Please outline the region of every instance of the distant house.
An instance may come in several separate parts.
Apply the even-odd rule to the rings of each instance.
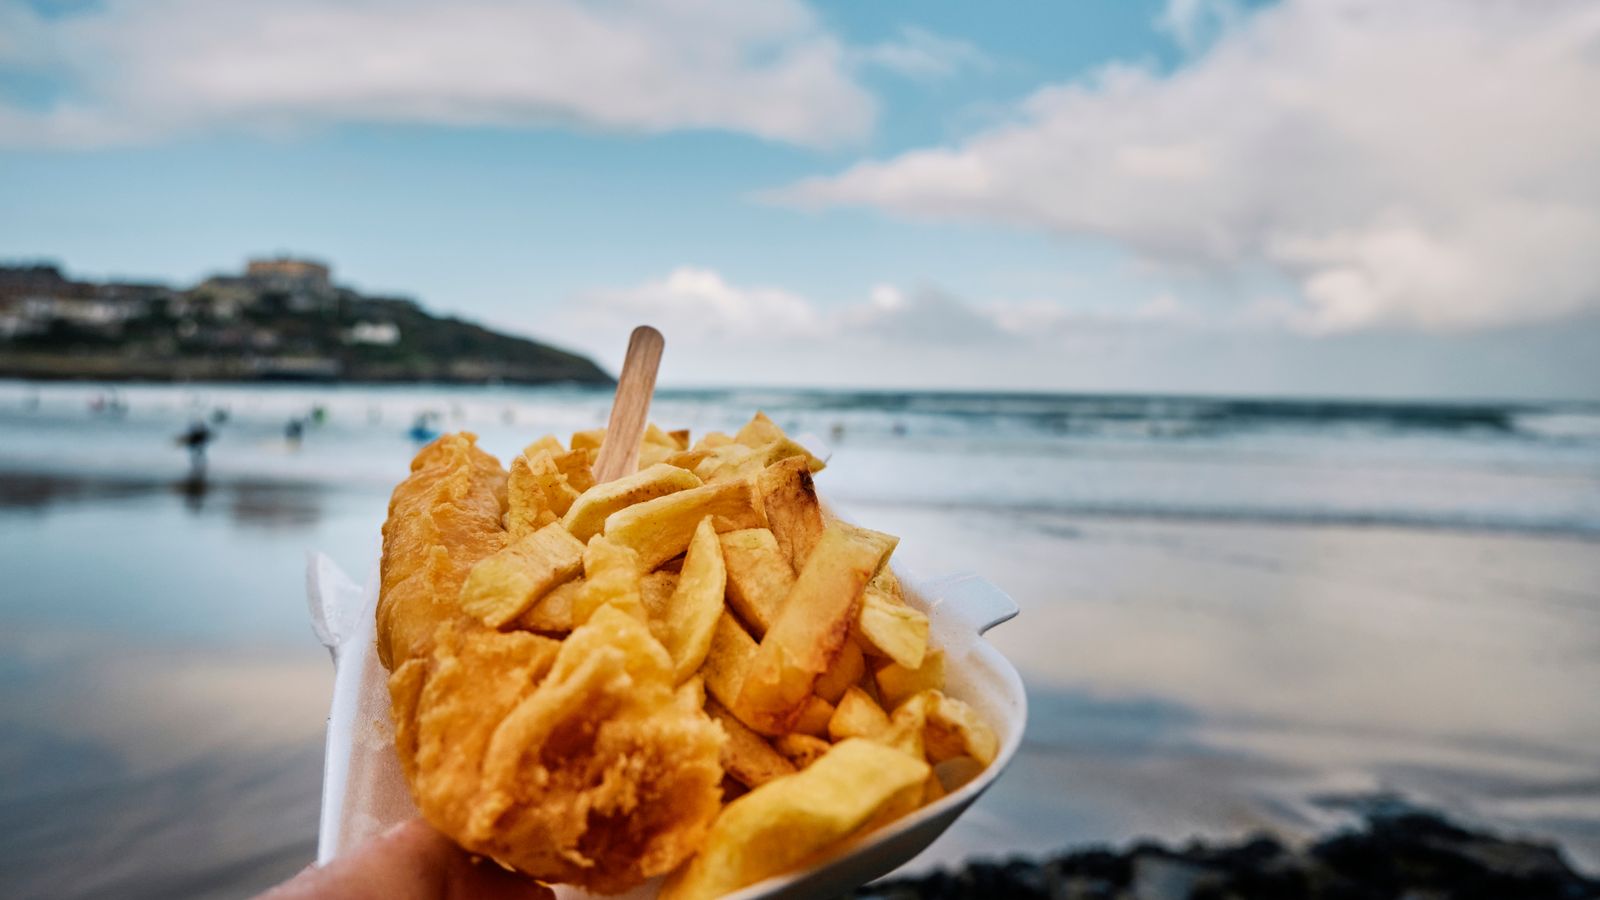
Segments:
[[[42,332],[55,320],[86,328],[104,330],[112,329],[129,319],[144,314],[148,308],[148,301],[127,291],[101,292],[106,286],[70,280],[54,264],[34,264],[18,266],[0,266],[0,334],[10,337]],[[132,288],[132,285],[115,285],[119,288]]]
[[[254,304],[259,296],[259,289],[246,278],[235,276],[212,276],[184,294],[174,311],[181,317],[189,317],[199,312],[204,312],[212,317],[225,320],[234,318],[244,309]]]
[[[58,266],[48,263],[33,264],[0,266],[0,299],[18,299],[32,297],[85,297],[92,296],[94,285],[72,281],[64,277]]]
[[[401,335],[400,327],[392,322],[364,322],[357,323],[345,332],[345,343],[381,346],[393,346],[399,342]]]

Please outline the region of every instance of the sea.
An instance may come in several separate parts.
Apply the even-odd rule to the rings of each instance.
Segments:
[[[1022,754],[991,792],[911,869],[1145,839],[1232,838],[1263,830],[1297,841],[1351,825],[1369,808],[1399,804],[1438,810],[1466,823],[1554,843],[1582,869],[1600,867],[1600,404],[712,388],[659,390],[650,415],[664,427],[731,431],[759,409],[829,457],[818,488],[859,522],[901,536],[897,559],[915,576],[972,570],[1011,593],[1023,612],[988,635],[1020,668],[1032,711]],[[592,388],[0,383],[0,894],[9,897],[249,896],[302,868],[313,857],[323,727],[333,669],[310,629],[302,588],[307,553],[324,552],[358,579],[374,566],[388,493],[421,443],[442,431],[469,430],[503,460],[536,438],[602,426],[610,393]],[[212,438],[198,459],[178,439],[201,424]]]

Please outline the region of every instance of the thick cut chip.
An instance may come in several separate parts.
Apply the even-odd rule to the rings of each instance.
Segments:
[[[552,458],[559,472],[567,478],[568,485],[580,495],[595,484],[592,471],[592,466],[598,452],[594,450],[577,449],[562,453],[554,454]],[[562,508],[561,515],[567,510]]]
[[[555,587],[538,599],[517,621],[518,628],[549,634],[559,634],[569,632],[574,628],[573,613],[575,602],[584,588],[585,580],[580,576]]]
[[[689,429],[677,429],[667,433],[680,451],[689,449],[690,441],[691,433]]]
[[[966,756],[985,766],[993,761],[999,750],[998,737],[968,704],[937,691],[928,691],[933,696],[927,707],[927,717],[924,739],[928,758],[935,763]]]
[[[708,654],[718,619],[723,613],[726,578],[722,552],[710,516],[700,522],[687,550],[683,567],[662,617],[663,643],[673,661],[675,681],[682,682],[698,671]]]
[[[879,738],[890,730],[890,718],[872,698],[859,688],[851,687],[845,693],[837,705],[827,725],[827,732],[830,739],[836,742],[852,737]]]
[[[708,449],[691,449],[670,454],[662,461],[667,464],[694,471],[699,465],[712,451]]]
[[[585,585],[583,591],[575,598],[573,606],[573,620],[575,627],[586,623],[594,613],[604,606],[613,606],[643,622],[648,622],[648,615],[643,604],[641,588],[641,570],[637,555],[629,548],[598,536],[590,541],[583,554]]]
[[[659,465],[665,464],[668,459],[674,456],[679,452],[675,448],[657,444],[647,443],[641,445],[636,465],[636,471],[641,471]]]
[[[701,449],[710,450],[736,442],[733,437],[723,432],[708,432],[690,449]]]
[[[686,449],[686,444],[681,445],[670,433],[664,430],[654,423],[649,423],[642,438],[642,443],[667,447],[674,451]]]
[[[659,631],[660,623],[664,622],[667,610],[673,593],[676,589],[679,577],[678,572],[662,569],[641,576],[640,588],[642,601],[651,623],[652,630],[660,640],[665,632]]]
[[[510,537],[516,539],[561,518],[579,494],[568,474],[563,472],[557,458],[547,450],[541,449],[532,454],[524,453],[512,461],[509,477],[505,525]]]
[[[790,869],[814,857],[853,834],[906,789],[923,785],[931,770],[926,763],[879,744],[859,739],[842,742],[801,772],[770,781],[728,804],[717,818],[700,851],[687,867],[671,875],[662,888],[662,900],[710,900]]]
[[[928,647],[929,623],[927,616],[869,584],[863,594],[863,600],[856,622],[856,633],[862,640],[865,648],[875,655],[888,658],[908,669],[920,668]]]
[[[755,787],[782,775],[792,774],[795,770],[794,764],[767,743],[765,739],[746,727],[721,705],[712,700],[705,705],[707,713],[722,725],[729,739],[723,746],[721,761],[725,771],[746,787]]]
[[[812,735],[797,733],[791,733],[776,737],[773,742],[774,747],[790,761],[796,768],[803,769],[823,756],[832,746],[828,741]]]
[[[541,451],[548,451],[554,456],[559,456],[567,452],[566,448],[554,434],[546,434],[537,440],[524,447],[523,454],[531,456]]]
[[[844,643],[838,656],[823,675],[818,678],[814,688],[816,694],[831,703],[837,704],[847,689],[859,683],[866,670],[863,653],[855,641],[851,640]]]
[[[725,532],[720,538],[727,569],[727,601],[758,638],[764,633],[776,616],[794,581],[794,572],[772,532],[764,527]]]
[[[667,465],[653,465],[640,471],[606,483],[593,486],[574,500],[563,518],[563,524],[574,537],[585,542],[601,531],[607,517],[619,509],[679,491],[699,486],[701,482],[694,474],[683,469]]]
[[[582,565],[584,547],[557,523],[551,523],[513,543],[474,566],[462,587],[460,596],[462,611],[491,627],[498,628],[518,618],[549,590],[577,575]]]
[[[786,433],[763,412],[759,410],[734,436],[734,442],[751,447],[758,447],[773,441],[787,438]]]
[[[893,715],[891,728],[886,742],[906,752],[921,756],[936,764],[966,757],[976,761],[981,768],[993,761],[999,750],[998,737],[970,706],[937,690],[922,690],[903,702]]]
[[[792,727],[793,732],[822,737],[828,735],[828,725],[836,711],[832,703],[813,695],[806,700]]]
[[[903,588],[897,577],[889,567],[884,567],[869,584],[874,589],[882,592],[897,602],[904,602]]]
[[[797,572],[801,570],[823,532],[825,523],[811,473],[803,458],[790,458],[774,464],[763,471],[757,480],[763,507],[770,528],[793,569]]]
[[[713,474],[725,468],[735,464],[751,456],[756,449],[737,443],[730,443],[714,448],[701,448],[692,452],[699,454],[699,460],[693,465],[693,471],[704,480],[710,481]],[[675,455],[675,458],[682,459],[687,457]]]
[[[933,692],[929,691],[915,695],[894,709],[889,731],[880,736],[879,740],[921,760],[926,757],[925,735],[928,711],[930,703],[926,696]]]
[[[765,445],[751,448],[738,443],[713,450],[695,467],[695,473],[708,482],[713,482],[747,478],[757,476],[767,467],[781,460],[796,457],[804,457],[808,470],[814,473],[822,469],[825,465],[801,445],[785,437]]]
[[[898,538],[836,521],[828,525],[795,582],[777,618],[763,638],[744,681],[738,701],[730,708],[758,732],[774,735],[789,731],[813,692],[814,684],[838,655],[857,612],[862,591],[893,551]]]
[[[730,613],[722,612],[713,631],[711,644],[701,671],[704,678],[707,691],[725,707],[731,709],[737,699],[748,669],[757,651],[757,643]]]
[[[908,669],[895,662],[877,670],[875,678],[880,698],[886,709],[895,709],[905,700],[920,691],[931,689],[943,690],[945,677],[944,656],[943,650],[931,649],[925,654],[922,666],[916,669]]]
[[[572,436],[569,445],[572,450],[591,449],[598,450],[603,443],[606,429],[604,427],[575,432]]]
[[[765,522],[757,503],[753,486],[747,482],[729,482],[683,490],[625,508],[611,514],[605,521],[604,533],[608,539],[632,548],[638,555],[643,569],[653,570],[667,560],[684,552],[701,520],[709,516],[717,532],[764,526]]]

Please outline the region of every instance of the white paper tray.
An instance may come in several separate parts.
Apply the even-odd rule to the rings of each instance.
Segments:
[[[947,693],[972,705],[996,730],[1002,745],[996,761],[978,778],[936,802],[864,837],[820,868],[769,879],[731,896],[745,900],[761,897],[830,897],[883,875],[913,858],[938,836],[987,788],[1011,760],[1021,742],[1026,718],[1026,700],[1020,678],[1009,662],[980,636],[984,631],[1017,615],[1016,603],[991,583],[973,574],[921,580],[895,569],[906,590],[906,600],[930,615],[930,642],[946,651]],[[313,627],[334,658],[335,682],[328,724],[317,862],[323,864],[399,822],[418,816],[393,751],[387,673],[378,661],[375,642],[376,570],[359,587],[327,557],[313,553],[308,561],[307,588]],[[654,881],[618,897],[637,900],[656,896]],[[557,889],[557,896],[571,900],[596,896],[565,886]]]

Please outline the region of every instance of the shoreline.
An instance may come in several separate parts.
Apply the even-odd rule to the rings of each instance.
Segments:
[[[1281,527],[1309,531],[1324,529],[1343,531],[1411,533],[1490,537],[1589,544],[1600,543],[1600,528],[1581,523],[1570,525],[1518,524],[1309,511],[1172,509],[1086,504],[992,504],[845,496],[830,498],[845,506],[945,515],[977,515],[999,517],[1025,517],[1043,523],[1048,531],[1049,523],[1096,522],[1228,528]],[[273,490],[310,496],[320,493],[387,494],[391,481],[378,477],[367,480],[270,470],[248,472],[225,465],[214,465],[198,480],[175,459],[167,472],[86,471],[80,467],[0,456],[0,510],[79,500],[85,502],[169,493],[196,495],[217,492]]]

